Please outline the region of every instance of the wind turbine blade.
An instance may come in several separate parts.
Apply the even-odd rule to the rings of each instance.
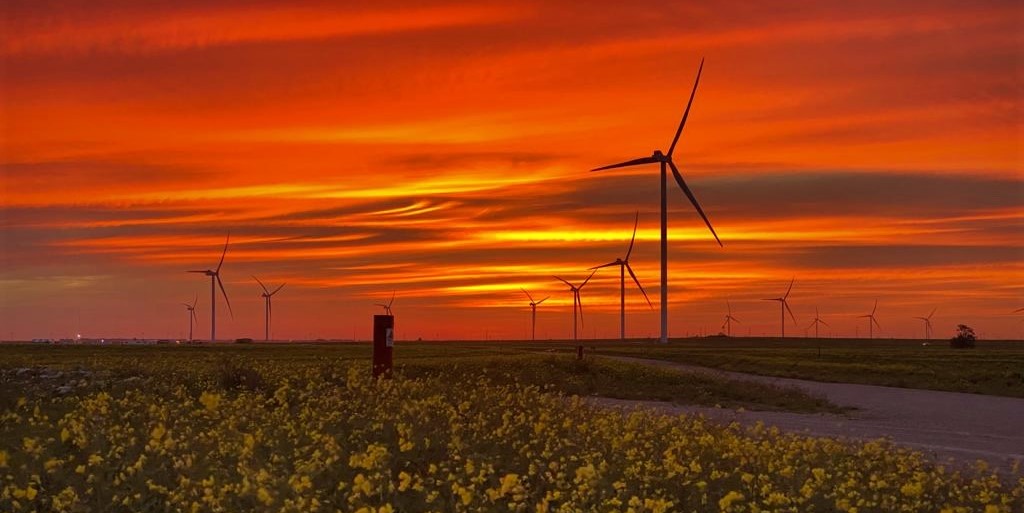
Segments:
[[[830,325],[826,322],[822,320],[818,319],[819,322],[824,325],[830,327]]]
[[[869,315],[862,315],[856,317],[858,318],[864,318],[871,317],[870,313]]]
[[[539,301],[534,302],[535,305],[538,305],[542,303],[548,299],[550,298],[550,296],[544,298]]]
[[[253,279],[258,282],[262,289],[263,289],[264,293],[268,293],[268,289],[266,287],[257,277],[253,275]]]
[[[191,306],[193,309],[197,303],[198,299],[198,295],[197,294],[194,296],[194,300]]]
[[[795,281],[795,277],[793,277],[789,286],[787,289],[786,293],[784,294],[783,299],[787,299],[789,294],[790,294],[792,288]]]
[[[619,264],[619,262],[615,261],[617,262],[612,262],[593,267],[592,267],[587,270],[596,270],[602,268],[613,266]]]
[[[192,305],[191,305],[187,303],[181,303],[182,305],[187,307],[188,308],[192,308]]]
[[[380,303],[376,303],[375,306],[379,306],[382,307],[387,308],[387,305]]]
[[[929,315],[926,317],[930,320],[931,317],[933,316],[937,309],[937,308],[938,307],[934,308],[933,309]]]
[[[878,302],[876,298],[873,309],[871,313],[872,316],[876,313],[877,307]]]
[[[626,255],[624,260],[628,262],[632,250],[634,246],[636,233],[638,228],[639,211],[636,212],[635,223],[634,228],[629,247]]]
[[[781,298],[764,298],[760,300],[773,301],[780,301],[783,299]]]
[[[727,312],[730,317],[731,315],[731,304],[729,300],[727,300]]]
[[[788,304],[788,302],[784,301],[782,303],[789,314],[794,323],[796,323],[797,322]]]
[[[730,314],[730,319],[735,322],[740,323],[742,322],[737,318],[733,317]]]
[[[233,319],[233,312],[231,306],[230,301],[222,282],[218,273],[215,277],[220,289],[221,290],[229,310],[229,313]]]
[[[591,169],[591,172],[617,168],[633,166],[658,162],[658,160],[652,156],[648,157],[644,157],[631,160],[614,164]]]
[[[219,271],[224,261],[228,247],[229,240],[230,236],[230,234],[228,234],[222,254],[222,256],[220,260],[216,269],[219,273]]]
[[[641,291],[650,308],[654,308],[648,296],[639,281],[631,267],[627,262],[625,265],[626,269],[633,280]]]
[[[521,288],[520,290],[529,298],[530,302],[537,304],[536,303],[532,297],[525,289]]]
[[[271,296],[275,294],[282,289],[285,285],[285,283],[282,283],[280,286],[275,289],[274,290],[274,291],[269,293],[270,297]]]
[[[704,62],[704,59],[702,58],[698,71],[694,85],[682,118],[676,132],[667,154],[671,158],[672,155],[679,139],[689,114],[699,82]]]
[[[590,280],[594,275],[596,273],[595,269],[581,284],[577,289],[582,289]]]
[[[882,328],[875,318],[873,316],[870,318],[872,323],[880,329]]]
[[[185,272],[192,273],[204,273],[204,274],[208,272],[207,270],[190,270]]]
[[[584,319],[582,301],[580,293],[578,289],[575,292],[576,299],[578,306],[579,310],[580,326],[584,326]]]
[[[392,306],[395,299],[396,293],[396,291],[393,291],[393,293],[392,297],[388,303],[387,305],[389,309]]]
[[[564,283],[572,288],[575,288],[572,284],[564,279],[557,276],[551,276],[554,278]]]
[[[674,163],[670,159],[668,162],[679,187],[683,190],[684,194],[687,196],[702,218],[720,246],[724,246],[723,245],[709,220],[702,209],[694,195],[685,182]]]

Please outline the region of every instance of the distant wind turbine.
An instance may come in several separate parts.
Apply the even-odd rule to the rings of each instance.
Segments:
[[[731,304],[727,299],[727,314],[724,319],[724,322],[722,326],[723,329],[726,329],[726,334],[731,337],[731,323],[735,322],[739,323],[740,321],[731,314]]]
[[[631,240],[626,254],[624,258],[618,258],[612,262],[591,268],[591,270],[595,270],[606,267],[615,266],[620,266],[620,339],[624,341],[626,337],[625,332],[625,272],[627,271],[642,293],[649,306],[653,307],[644,289],[629,264],[629,259],[634,245],[636,233],[638,226],[639,211],[636,215],[634,228]]]
[[[795,281],[795,276],[791,281],[791,282],[786,292],[783,296],[776,298],[767,298],[762,300],[771,301],[776,301],[780,302],[781,316],[781,337],[785,339],[785,314],[788,312],[795,325],[796,320],[788,304],[788,297]]]
[[[876,299],[873,309],[870,314],[858,316],[858,318],[869,318],[869,338],[873,338],[873,327],[877,326],[881,330],[881,326],[876,322],[875,315],[877,308],[878,302]]]
[[[574,285],[566,280],[557,276],[552,276],[556,279],[568,285],[573,296],[573,340],[578,340],[578,324],[583,325],[583,313],[580,292],[583,287],[590,281],[596,271],[592,271],[590,275],[578,286]],[[579,311],[579,323],[577,323],[577,306]]]
[[[393,315],[392,310],[392,305],[395,299],[395,293],[394,291],[392,297],[386,304],[382,303],[377,303],[374,305],[382,307],[385,311],[385,314],[390,316]]]
[[[815,309],[815,317],[808,329],[813,326],[815,330],[815,338],[819,338],[819,325],[829,326],[827,322],[823,321],[820,317],[817,306]]]
[[[655,150],[652,155],[593,169],[591,171],[598,171],[639,165],[656,163],[660,164],[661,220],[661,272],[660,281],[661,291],[660,295],[661,329],[660,341],[666,344],[668,340],[668,267],[667,194],[667,168],[670,168],[678,185],[700,215],[718,243],[722,244],[709,220],[700,206],[696,198],[684,180],[672,158],[681,134],[689,114],[701,74],[704,61],[702,59],[692,91],[684,113],[668,151],[664,154],[659,150]]]
[[[926,317],[913,317],[916,319],[922,320],[924,324],[925,339],[929,341],[932,337],[932,328],[931,319],[937,309],[933,309],[930,314]]]
[[[195,273],[201,273],[210,277],[211,281],[211,342],[216,341],[216,286],[219,286],[228,308],[232,319],[233,315],[229,299],[220,277],[220,271],[224,261],[228,247],[229,239],[228,235],[221,258],[215,270],[191,270],[186,272]]]
[[[198,300],[198,296],[196,295],[193,302],[191,304],[187,303],[182,303],[186,308],[189,313],[188,315],[189,319],[189,336],[188,340],[191,342],[193,339],[193,324],[198,322],[196,316],[195,311],[195,307]]]
[[[536,307],[540,304],[550,298],[546,297],[536,302],[526,290],[521,288],[525,295],[526,294],[530,301],[531,313],[531,340],[535,340],[536,316]]]
[[[263,297],[265,301],[265,340],[267,341],[271,340],[269,336],[272,316],[272,304],[271,297],[283,288],[286,285],[283,283],[271,292],[267,288],[257,277],[252,276],[259,284],[263,290],[261,297]]]

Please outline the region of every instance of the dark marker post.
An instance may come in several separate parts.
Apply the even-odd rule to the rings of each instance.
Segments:
[[[377,378],[382,375],[389,379],[392,375],[393,359],[394,333],[394,319],[393,315],[374,315],[373,330],[373,350],[372,369],[373,377]]]

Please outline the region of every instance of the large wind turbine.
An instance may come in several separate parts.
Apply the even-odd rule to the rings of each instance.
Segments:
[[[819,325],[829,326],[827,322],[823,321],[820,317],[817,307],[815,307],[815,317],[811,324],[807,327],[809,328],[813,326],[815,330],[815,338],[819,338]]]
[[[195,307],[198,300],[198,296],[196,295],[193,302],[191,304],[187,303],[182,303],[186,308],[189,313],[188,315],[189,319],[189,342],[193,341],[193,324],[198,322],[196,316],[195,311]]]
[[[672,173],[678,185],[700,215],[721,247],[722,244],[710,222],[700,206],[696,198],[685,182],[672,158],[689,113],[699,82],[704,61],[702,59],[691,94],[682,118],[667,153],[663,153],[659,150],[655,150],[651,156],[644,157],[593,169],[595,171],[656,163],[660,164],[661,222],[661,278],[660,282],[661,290],[660,299],[661,321],[661,330],[660,341],[666,344],[668,340],[668,262],[667,201],[667,168],[671,168]]]
[[[727,299],[727,314],[724,321],[722,328],[727,330],[726,335],[731,337],[731,323],[735,322],[739,323],[740,321],[731,314],[731,304]]]
[[[653,307],[644,289],[629,264],[629,259],[634,245],[636,232],[638,227],[638,222],[639,212],[637,212],[632,237],[626,254],[624,258],[618,258],[612,262],[591,268],[593,270],[613,266],[620,266],[620,339],[625,341],[625,272],[628,271],[631,277],[642,293],[649,306]]]
[[[795,318],[788,304],[787,300],[795,281],[795,276],[791,281],[791,282],[786,292],[783,296],[776,298],[767,298],[763,300],[780,302],[781,316],[781,337],[785,338],[785,314],[788,312],[795,325],[796,321]]]
[[[932,337],[932,325],[930,320],[937,309],[933,309],[929,315],[925,317],[913,317],[916,319],[922,320],[924,324],[925,339],[929,341]]]
[[[389,316],[393,315],[392,310],[392,305],[395,299],[395,293],[394,291],[391,298],[386,304],[382,303],[376,303],[375,306],[382,307],[385,311],[385,315]]]
[[[587,284],[596,272],[596,269],[578,286],[574,285],[566,280],[557,276],[552,276],[556,279],[568,285],[573,296],[573,340],[578,340],[577,305],[579,310],[579,325],[583,325],[583,318],[582,305],[580,293],[581,289]]]
[[[216,286],[219,286],[228,308],[231,316],[233,319],[233,314],[228,296],[220,278],[220,271],[224,261],[228,247],[229,239],[228,235],[221,258],[215,270],[191,270],[186,272],[195,273],[201,273],[210,277],[211,281],[211,342],[216,341]]]
[[[521,288],[525,295],[526,294],[530,301],[531,313],[531,340],[535,340],[536,316],[536,307],[540,304],[547,300],[550,297],[546,297],[536,302],[526,290]]]
[[[873,309],[870,314],[858,316],[860,318],[869,318],[869,338],[873,338],[873,327],[876,326],[881,329],[881,326],[877,322],[875,318],[875,313],[877,309],[878,302],[876,299]]]
[[[265,285],[256,277],[252,276],[259,284],[263,290],[261,297],[263,297],[265,301],[265,340],[270,341],[269,335],[272,316],[272,302],[271,300],[272,296],[282,289],[286,285],[283,283],[273,291],[269,291]]]

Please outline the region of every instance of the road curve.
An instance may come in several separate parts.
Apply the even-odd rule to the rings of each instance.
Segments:
[[[814,395],[824,397],[836,405],[857,409],[843,415],[731,410],[645,401],[643,405],[674,413],[700,413],[713,420],[751,424],[759,421],[782,430],[820,436],[866,439],[887,438],[898,444],[913,448],[941,461],[952,459],[960,463],[973,462],[980,459],[1001,470],[1008,471],[1015,461],[1024,463],[1024,399],[973,394],[843,383],[831,383],[748,374],[651,359],[601,356],[607,358],[688,372],[705,373],[729,378],[798,388]],[[638,402],[601,399],[603,404],[627,406]]]

